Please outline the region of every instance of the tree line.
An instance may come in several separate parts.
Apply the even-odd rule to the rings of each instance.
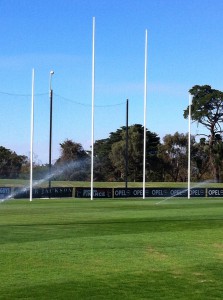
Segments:
[[[209,133],[190,136],[191,142],[191,181],[212,180],[219,182],[222,180],[223,147],[221,126],[223,119],[223,92],[213,89],[208,85],[201,86],[196,85],[189,91],[192,97],[191,108],[191,120],[201,125]],[[128,127],[128,129],[124,126],[109,134],[107,138],[95,141],[94,146],[94,181],[124,181],[127,175],[128,181],[142,181],[143,177],[143,157],[144,127],[140,124],[135,124]],[[146,181],[187,181],[188,172],[188,134],[176,132],[173,134],[166,134],[161,142],[157,133],[146,130]],[[91,176],[91,151],[85,151],[80,143],[67,139],[60,144],[60,155],[52,167],[52,179],[59,180],[78,180],[89,181]],[[0,178],[28,178],[29,174],[29,161],[27,157],[18,155],[14,152],[1,146],[0,149]],[[34,179],[40,179],[47,175],[48,171],[48,165],[38,165],[34,164]],[[184,119],[189,117],[189,105],[183,112]],[[128,131],[128,147],[126,147],[126,134]]]

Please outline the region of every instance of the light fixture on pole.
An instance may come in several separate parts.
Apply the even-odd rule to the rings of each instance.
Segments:
[[[50,71],[49,88],[50,107],[50,126],[49,143],[49,188],[51,188],[51,170],[52,164],[51,160],[52,150],[52,120],[53,98],[52,81],[52,76],[54,75],[54,71]]]

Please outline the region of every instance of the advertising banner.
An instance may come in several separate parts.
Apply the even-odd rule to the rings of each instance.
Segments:
[[[93,198],[112,198],[112,188],[94,188],[93,191]],[[75,197],[78,198],[90,198],[91,196],[91,188],[84,188],[79,187],[75,188]]]
[[[146,188],[145,191],[145,197],[187,197],[188,195],[188,190],[183,188]],[[114,191],[114,198],[129,198],[127,197],[138,198],[136,197],[142,198],[143,196],[143,189],[141,188],[115,188]],[[192,188],[190,191],[190,196],[193,197],[205,197],[205,188]]]
[[[140,197],[141,199],[143,196],[143,189],[141,188],[114,188],[114,198],[130,198],[128,197],[134,198],[132,197],[136,198]],[[146,196],[147,197],[149,197],[147,189],[145,190]]]
[[[11,194],[11,187],[0,187],[0,199],[4,199],[10,196]]]
[[[32,197],[35,198],[48,198],[50,197],[55,198],[72,197],[73,195],[73,187],[52,187],[50,188],[33,188],[32,193]],[[30,191],[29,189],[19,188],[15,188],[14,191],[14,198],[29,198],[30,196]]]
[[[204,188],[191,188],[190,192],[190,196],[193,197],[206,197],[206,189]]]
[[[148,191],[149,197],[187,197],[187,189],[181,188],[148,188]]]
[[[223,197],[223,188],[208,188],[207,191],[207,197]]]

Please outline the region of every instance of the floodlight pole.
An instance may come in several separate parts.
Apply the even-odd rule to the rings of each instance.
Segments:
[[[53,98],[52,81],[52,76],[54,75],[54,71],[50,71],[49,88],[50,107],[50,125],[49,142],[49,190],[51,187],[51,172],[52,164],[51,160],[52,152],[52,118],[53,102]],[[50,193],[49,194],[50,196]]]

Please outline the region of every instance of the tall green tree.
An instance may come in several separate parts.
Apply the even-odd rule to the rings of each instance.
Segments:
[[[209,148],[208,141],[204,138],[200,138],[199,142],[195,142],[192,144],[191,151],[191,174],[192,180],[198,181],[211,179],[210,176],[211,173],[209,153]]]
[[[144,134],[144,128],[141,124],[136,124],[129,127],[128,132],[129,136],[128,141],[128,179],[131,181],[142,181],[143,173],[143,156]],[[159,161],[157,157],[158,146],[160,142],[160,138],[156,134],[146,130],[146,147],[147,151],[146,156],[146,168],[147,172],[146,177],[147,180],[156,180]],[[123,181],[125,174],[126,152],[126,128],[122,126],[122,130],[120,134],[121,139],[118,141],[112,144],[111,151],[109,157],[113,164],[115,168],[116,172],[119,172],[119,176]]]
[[[85,180],[89,179],[90,173],[90,158],[87,152],[83,149],[82,145],[71,140],[67,139],[62,143],[60,143],[61,149],[61,154],[59,158],[56,162],[54,166],[54,172],[59,174],[59,178],[65,180]]]
[[[15,152],[8,149],[2,146],[0,146],[0,177],[3,178],[18,178],[23,165],[27,164],[28,159],[27,156],[19,155],[18,156]]]
[[[209,153],[210,161],[209,161],[215,181],[219,182],[223,155],[222,150],[221,139],[218,137],[222,135],[222,128],[221,128],[223,120],[223,93],[220,91],[212,88],[208,85],[199,86],[201,85],[196,85],[189,90],[189,91],[192,96],[191,112],[191,116],[192,120],[197,122],[202,125],[207,129],[208,133],[200,134],[205,136],[208,140],[209,146]],[[184,118],[187,118],[189,113],[189,106],[184,112]]]
[[[116,168],[110,158],[110,154],[112,147],[113,144],[118,142],[122,140],[123,131],[125,131],[125,127],[121,127],[121,128],[116,131],[117,132],[112,132],[110,133],[108,138],[95,141],[94,148],[95,161],[94,170],[94,175],[96,180],[103,181],[119,181],[121,177],[120,171]]]
[[[94,145],[94,153],[95,157],[94,160],[94,176],[95,180],[100,181],[116,181],[115,170],[111,161],[109,157],[109,154],[111,150],[112,143],[110,138],[108,138],[106,139],[97,140]]]
[[[97,163],[95,169],[95,174],[99,180],[110,181],[122,181],[125,179],[126,163],[126,127],[124,126],[111,133],[107,139],[99,140],[95,142],[94,149],[95,156]],[[129,126],[128,131],[128,180],[133,181],[142,181],[143,165],[143,150],[144,130],[143,126],[139,124]],[[147,147],[146,168],[147,172],[146,177],[147,180],[160,180],[161,176],[159,164],[160,162],[157,156],[158,147],[160,140],[156,133],[153,133],[147,130],[146,134],[147,138]]]
[[[187,181],[187,165],[188,167],[187,160],[187,155],[188,135],[176,132],[174,135],[168,134],[164,136],[163,141],[159,148],[159,157],[162,159],[163,163],[164,180],[168,180],[176,182],[179,181]]]
[[[85,151],[80,143],[77,143],[69,139],[68,139],[61,143],[60,144],[61,150],[61,154],[58,160],[58,161],[63,162],[68,162],[81,159],[88,157],[88,155],[86,151]]]

